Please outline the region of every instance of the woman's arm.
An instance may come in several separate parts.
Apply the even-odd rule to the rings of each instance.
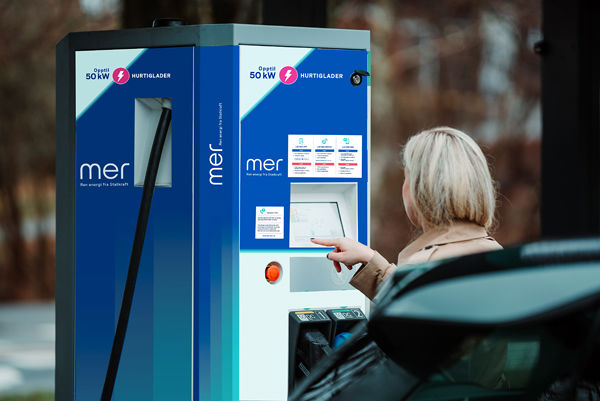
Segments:
[[[334,251],[327,254],[327,258],[332,261],[337,271],[341,273],[341,267],[340,263],[343,263],[348,269],[352,269],[352,266],[359,263],[367,263],[372,258],[376,251],[354,240],[347,238],[325,239],[320,239],[312,238],[311,241],[316,244],[331,247],[335,247]]]
[[[360,263],[362,264],[349,283],[372,300],[375,295],[377,288],[382,281],[391,271],[395,270],[396,266],[390,263],[382,256],[372,249],[356,241],[346,238],[338,238],[334,239],[310,239],[313,243],[325,246],[336,247],[333,251],[327,254],[327,258],[332,261],[337,271],[341,273],[341,262],[349,269],[354,265]]]
[[[367,263],[362,265],[354,275],[350,281],[350,284],[372,300],[375,296],[378,288],[382,281],[394,271],[396,270],[397,266],[389,262],[376,251],[373,256]]]

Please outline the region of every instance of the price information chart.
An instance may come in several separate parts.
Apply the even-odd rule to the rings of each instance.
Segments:
[[[361,178],[362,172],[362,137],[358,135],[288,135],[288,177],[323,177],[346,178]]]

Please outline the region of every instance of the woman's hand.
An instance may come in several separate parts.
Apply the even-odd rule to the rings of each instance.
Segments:
[[[344,264],[348,269],[352,269],[352,266],[358,263],[367,263],[374,255],[375,251],[368,247],[354,240],[347,238],[325,239],[320,239],[312,238],[311,241],[316,244],[331,247],[335,247],[334,251],[327,254],[327,258],[332,261],[338,273],[341,272],[341,267],[340,262]]]

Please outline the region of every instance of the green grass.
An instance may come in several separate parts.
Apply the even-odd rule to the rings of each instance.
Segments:
[[[0,401],[54,401],[54,392],[38,392],[40,393],[35,393],[24,395],[8,395],[0,396]]]

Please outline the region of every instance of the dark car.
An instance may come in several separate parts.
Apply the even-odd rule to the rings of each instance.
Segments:
[[[381,288],[375,300],[376,306],[368,322],[356,327],[350,339],[311,370],[311,375],[291,392],[290,400],[582,400],[600,400],[600,238],[532,243],[493,252],[428,263],[398,270]]]

